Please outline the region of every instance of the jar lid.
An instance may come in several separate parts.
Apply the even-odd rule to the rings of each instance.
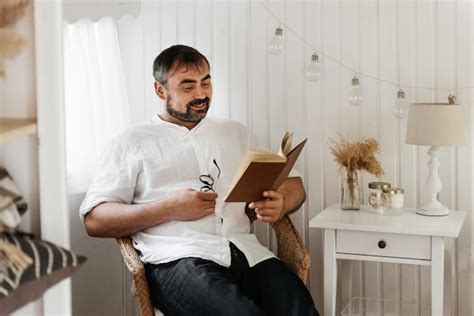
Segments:
[[[369,188],[374,189],[378,189],[382,190],[387,189],[391,187],[391,184],[386,182],[371,182],[368,184]]]
[[[400,194],[404,193],[404,189],[402,188],[388,188],[384,189],[385,194],[386,193],[393,194]]]

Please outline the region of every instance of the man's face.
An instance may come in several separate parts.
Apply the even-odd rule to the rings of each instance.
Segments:
[[[155,88],[158,96],[166,101],[166,112],[161,118],[167,121],[191,128],[197,125],[206,115],[209,108],[212,96],[212,88],[211,77],[209,73],[209,69],[206,63],[203,62],[198,65],[182,65],[170,71],[166,88],[157,82],[155,82]]]

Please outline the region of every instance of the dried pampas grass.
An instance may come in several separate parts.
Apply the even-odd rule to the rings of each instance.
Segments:
[[[4,64],[4,60],[7,58],[13,58],[17,56],[20,52],[25,43],[24,38],[12,30],[8,29],[4,29],[0,28],[0,77],[5,77]]]
[[[0,238],[0,282],[3,282],[5,278],[9,277],[11,271],[15,277],[19,277],[33,262],[31,258],[19,248],[12,244],[11,244],[2,238]]]
[[[349,142],[345,136],[338,134],[339,140],[330,139],[331,146],[330,147],[331,152],[334,156],[337,163],[341,168],[346,168],[348,172],[352,173],[358,170],[364,170],[378,177],[379,177],[385,174],[379,162],[375,157],[379,150],[379,144],[377,140],[373,138],[363,138],[354,142]]]
[[[31,0],[0,0],[0,27],[2,28],[12,26],[24,15],[25,10],[30,4]]]
[[[30,4],[31,0],[0,0],[0,78],[4,78],[5,76],[4,60],[8,58],[12,59],[18,55],[23,47],[25,42],[21,35],[17,34],[12,28],[16,23],[24,14],[26,9]]]

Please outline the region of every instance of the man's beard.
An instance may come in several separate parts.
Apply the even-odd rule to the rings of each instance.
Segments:
[[[207,97],[203,99],[196,99],[190,102],[186,106],[186,112],[180,112],[172,108],[171,103],[171,98],[167,98],[166,107],[168,114],[175,118],[186,122],[197,123],[201,121],[206,115],[210,107],[209,102],[209,98]],[[199,105],[203,103],[207,106],[201,110],[195,110],[190,106],[195,105]]]

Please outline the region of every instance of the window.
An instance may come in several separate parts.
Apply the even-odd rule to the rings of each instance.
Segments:
[[[116,26],[112,17],[105,17],[94,23],[89,19],[81,19],[73,24],[64,24],[64,51],[65,115],[67,181],[70,192],[84,192],[89,184],[98,158],[106,142],[115,134],[131,124],[129,103],[126,84]]]

